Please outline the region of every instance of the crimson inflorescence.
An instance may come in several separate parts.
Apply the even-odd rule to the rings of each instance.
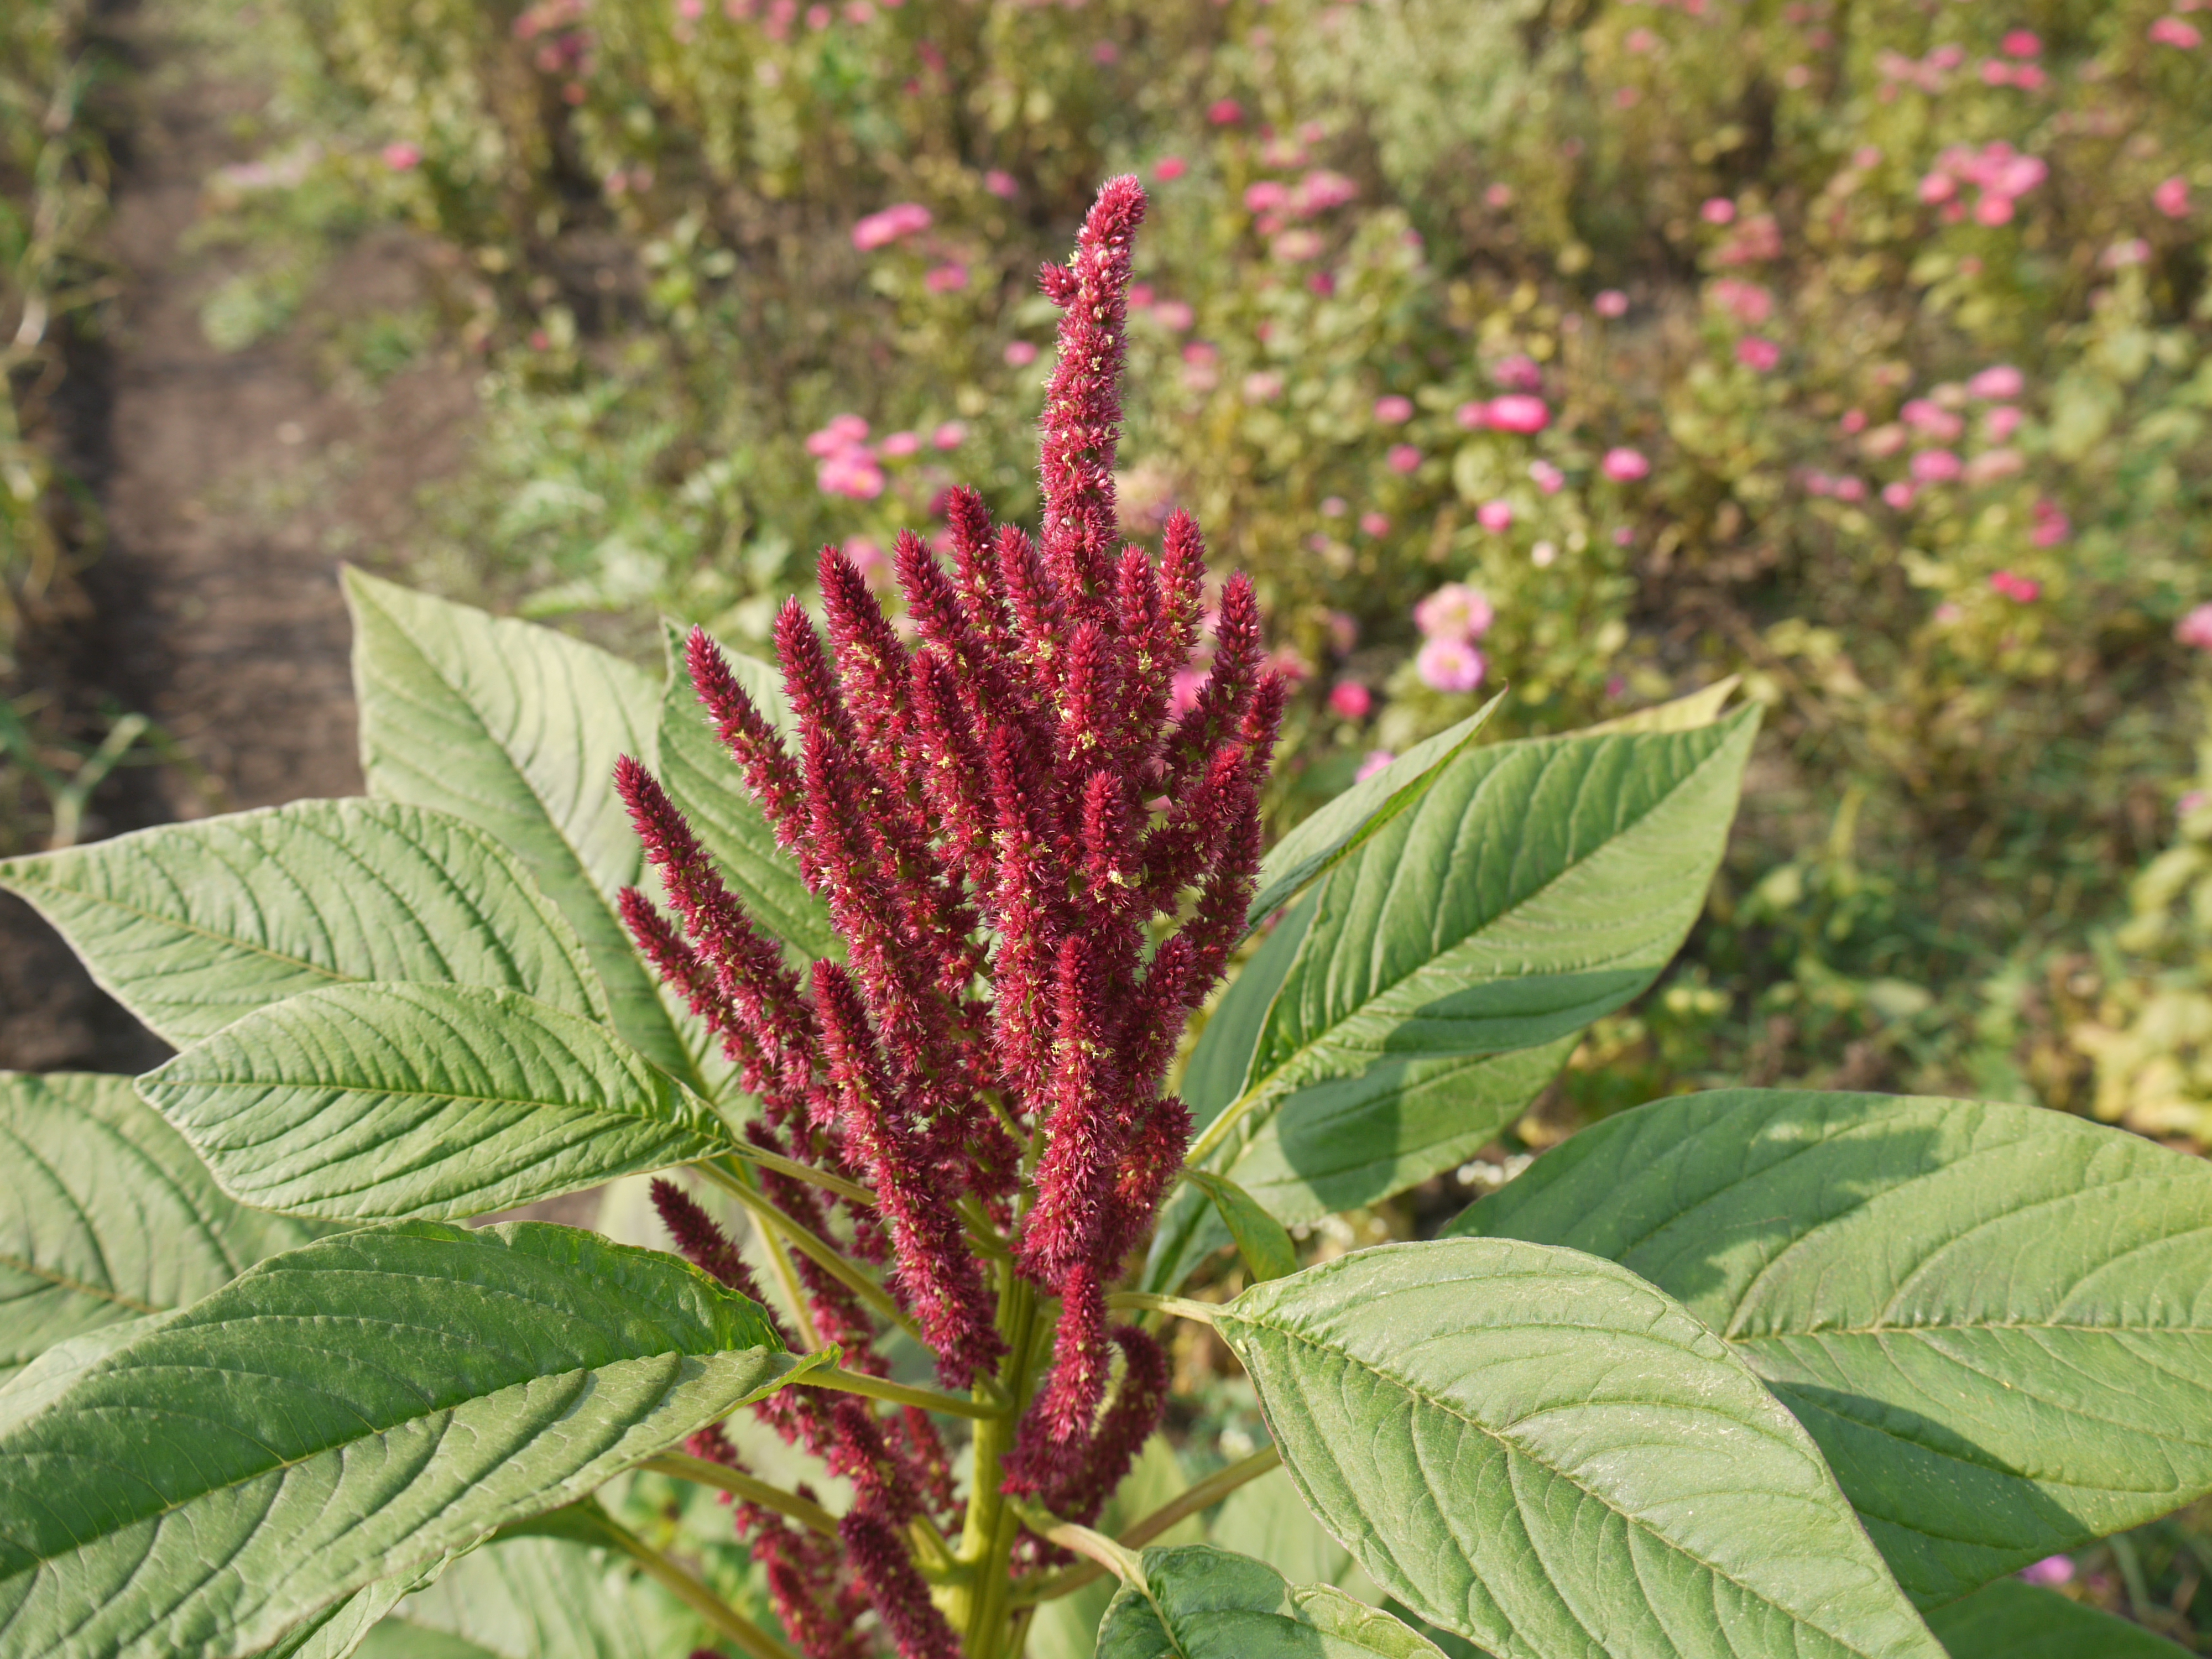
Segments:
[[[1006,1491],[1090,1521],[1158,1424],[1168,1389],[1165,1355],[1140,1328],[1109,1324],[1105,1297],[1182,1160],[1189,1118],[1162,1085],[1185,1021],[1219,979],[1251,900],[1261,842],[1257,805],[1284,700],[1283,683],[1262,669],[1261,621],[1250,583],[1234,576],[1218,590],[1212,673],[1183,713],[1170,699],[1209,618],[1201,539],[1188,514],[1167,521],[1160,557],[1119,538],[1113,486],[1132,242],[1146,203],[1133,178],[1102,190],[1066,266],[1046,265],[1041,285],[1065,314],[1042,420],[1042,534],[995,525],[973,490],[951,493],[941,555],[908,532],[894,560],[908,627],[896,628],[851,560],[826,548],[819,567],[828,645],[795,599],[782,610],[774,635],[798,732],[787,745],[702,630],[690,636],[686,663],[700,699],[775,835],[829,910],[847,955],[796,974],[723,884],[684,816],[645,767],[625,758],[617,780],[674,916],[629,890],[622,911],[641,950],[714,1033],[763,1111],[747,1131],[761,1146],[871,1188],[873,1206],[768,1174],[765,1193],[800,1223],[885,1267],[888,1288],[921,1330],[947,1387],[1025,1376],[999,1323],[1000,1301],[970,1232],[1002,1233],[1016,1273],[1059,1308],[1048,1371],[1005,1458]],[[884,1418],[856,1398],[787,1389],[759,1409],[855,1485],[838,1560],[774,1515],[741,1512],[787,1626],[812,1659],[852,1653],[850,1606],[862,1596],[906,1659],[957,1653],[904,1542],[910,1520],[952,1510],[948,1459],[924,1413]],[[855,1368],[881,1372],[880,1322],[842,1284],[799,1256],[812,1325]],[[729,1242],[678,1188],[658,1182],[655,1197],[681,1250],[748,1295],[758,1291]],[[701,1455],[735,1457],[717,1433]]]

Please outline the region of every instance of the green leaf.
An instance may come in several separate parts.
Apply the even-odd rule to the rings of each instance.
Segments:
[[[262,1650],[256,1659],[345,1659],[361,1650],[374,1627],[407,1593],[411,1581],[397,1577],[370,1583],[295,1629],[275,1645]]]
[[[1655,705],[1582,729],[1574,735],[1589,736],[1615,732],[1665,732],[1691,730],[1713,724],[1741,681],[1741,675],[1729,675],[1697,691],[1664,703]]]
[[[410,1656],[427,1638],[434,1653],[442,1653],[441,1641],[465,1644],[470,1650],[502,1659],[666,1659],[712,1644],[712,1633],[664,1591],[607,1551],[560,1539],[519,1536],[490,1542],[453,1563],[434,1584],[407,1598],[363,1650],[365,1659]]]
[[[159,1035],[181,1047],[272,1002],[331,984],[362,981],[413,981],[507,986],[580,1016],[605,1019],[606,1003],[573,930],[544,898],[523,868],[485,835],[442,814],[388,802],[323,799],[149,830],[83,848],[0,864],[0,884],[29,900],[67,939],[100,984]]]
[[[1928,1613],[1928,1623],[1951,1659],[2179,1659],[2186,1650],[2142,1627],[2051,1591],[2008,1577],[1996,1581],[1969,1597]]]
[[[373,795],[443,811],[479,829],[520,859],[581,939],[623,1036],[653,1062],[700,1086],[705,1082],[678,1023],[621,924],[614,902],[620,888],[640,881],[643,859],[611,778],[622,752],[655,765],[659,692],[647,674],[609,653],[550,630],[421,595],[349,568],[343,577],[356,628],[354,658],[363,769]]]
[[[1754,709],[1717,725],[1680,732],[1561,738],[1467,750],[1448,764],[1417,802],[1382,827],[1320,888],[1316,912],[1262,1019],[1241,1094],[1194,1145],[1194,1158],[1230,1176],[1280,1220],[1294,1224],[1381,1200],[1465,1158],[1513,1120],[1557,1068],[1583,1026],[1643,991],[1671,957],[1698,913],[1725,842],[1757,721]]]
[[[753,920],[785,943],[802,964],[842,952],[824,903],[805,890],[794,860],[777,845],[772,830],[702,708],[683,667],[684,634],[671,625],[667,631],[670,668],[659,719],[659,780],[690,823],[721,875]],[[724,648],[732,672],[766,718],[782,732],[797,725],[775,668],[739,652]]]
[[[507,991],[473,987],[368,984],[338,987],[295,998],[245,1018],[187,1049],[138,1081],[141,1091],[199,1151],[227,1191],[264,1208],[343,1218],[476,1215],[592,1186],[617,1176],[697,1160],[732,1144],[719,1121],[702,1103],[603,1027]]]
[[[1616,1264],[1555,1248],[1493,1239],[1459,1238],[1372,1248],[1247,1291],[1213,1319],[1251,1378],[1293,1482],[1318,1516],[1382,1588],[1419,1614],[1509,1659],[1599,1654],[1689,1659],[1775,1653],[1802,1659],[1933,1659],[1939,1651],[1854,1517],[1811,1439],[1738,1358],[1670,1298]]]
[[[1248,928],[1255,927],[1306,885],[1359,848],[1386,823],[1412,805],[1434,783],[1448,763],[1467,750],[1504,698],[1501,691],[1468,718],[1419,743],[1377,773],[1352,786],[1290,830],[1264,858],[1259,875],[1258,890],[1248,912]]]
[[[78,1654],[210,1659],[253,1652],[366,1584],[426,1568],[505,1522],[562,1505],[818,1362],[785,1354],[759,1308],[678,1260],[538,1223],[478,1230],[415,1221],[333,1237],[269,1260],[194,1306],[130,1327],[128,1340],[19,1378],[0,1394],[0,1617],[13,1656]]]
[[[1092,1581],[1072,1593],[1038,1605],[1031,1625],[1023,1659],[1093,1659],[1100,1623],[1117,1589],[1111,1577]],[[1164,1435],[1153,1435],[1093,1525],[1109,1536],[1115,1536],[1182,1496],[1191,1483],[1176,1451]],[[1159,1547],[1204,1541],[1206,1530],[1198,1516],[1186,1516],[1153,1542]]]
[[[1866,1095],[1735,1090],[1662,1101],[1607,1120],[1545,1154],[1522,1176],[1471,1208],[1455,1230],[1569,1245],[1618,1261],[1677,1297],[1749,1364],[1810,1431],[1903,1584],[1923,1606],[1943,1602],[2027,1563],[2164,1514],[2212,1490],[2212,1168],[2135,1136],[2042,1109]]]
[[[1233,1181],[1204,1170],[1189,1170],[1186,1178],[1210,1197],[1238,1249],[1254,1281],[1281,1278],[1298,1270],[1297,1250],[1287,1231]]]
[[[1115,1596],[1099,1628],[1097,1659],[1443,1659],[1437,1648],[1404,1625],[1327,1585],[1292,1585],[1273,1569],[1256,1560],[1205,1544],[1143,1551],[1143,1586],[1127,1585]]]
[[[136,1094],[129,1079],[101,1075],[0,1073],[0,1382],[64,1340],[193,1302],[219,1288],[260,1259],[307,1243],[319,1231],[311,1225],[245,1209],[222,1192],[188,1144]]]

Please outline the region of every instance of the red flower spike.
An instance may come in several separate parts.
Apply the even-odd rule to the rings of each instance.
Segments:
[[[708,1024],[767,1107],[744,1131],[757,1146],[875,1186],[876,1206],[846,1204],[793,1177],[763,1172],[762,1189],[799,1222],[861,1261],[885,1263],[887,1290],[921,1328],[948,1385],[959,1387],[1002,1357],[994,1306],[955,1202],[966,1194],[1009,1237],[1018,1269],[1062,1304],[1048,1386],[1025,1413],[1006,1464],[1006,1486],[1089,1521],[1159,1421],[1169,1370],[1157,1342],[1128,1328],[1108,1331],[1102,1298],[1141,1240],[1190,1136],[1183,1104],[1157,1096],[1185,1020],[1218,980],[1250,904],[1260,851],[1258,802],[1286,694],[1261,667],[1261,619],[1249,581],[1223,586],[1209,679],[1181,720],[1168,714],[1173,678],[1189,665],[1207,590],[1201,538],[1187,514],[1170,517],[1158,562],[1119,539],[1113,500],[1126,286],[1143,193],[1126,179],[1101,192],[1068,265],[1046,268],[1042,285],[1066,313],[1042,424],[1042,535],[995,526],[973,490],[946,496],[950,572],[917,535],[900,536],[894,563],[918,645],[909,647],[849,562],[831,552],[822,571],[828,644],[794,603],[777,618],[776,646],[799,732],[787,745],[703,632],[688,641],[685,659],[705,710],[809,890],[825,902],[847,956],[804,983],[743,910],[666,793],[630,762],[617,783],[668,895],[669,915],[627,891],[620,912],[641,949]],[[918,1515],[957,1521],[945,1446],[926,1415],[792,1389],[758,1403],[757,1415],[853,1482],[856,1499],[833,1542],[748,1505],[733,1506],[788,1632],[810,1659],[858,1659],[888,1639],[908,1659],[952,1659],[958,1645],[908,1559],[902,1528]],[[859,1373],[887,1375],[882,1326],[845,1286],[804,1256],[794,1263],[813,1324]],[[655,1196],[684,1253],[735,1280],[743,1263],[706,1214],[672,1187]],[[1014,1204],[1030,1133],[1038,1135],[1033,1204]],[[700,1455],[735,1458],[726,1440],[701,1436]],[[1050,1559],[1052,1547],[1027,1540],[1018,1559]],[[1147,801],[1173,803],[1156,827]]]
[[[890,1523],[866,1510],[856,1508],[841,1520],[838,1530],[852,1569],[866,1589],[877,1613],[902,1659],[960,1659],[960,1644],[953,1631],[930,1599],[928,1586],[914,1565],[905,1547]]]
[[[796,764],[775,732],[740,686],[720,649],[702,628],[695,628],[686,643],[686,668],[699,700],[709,714],[720,738],[743,773],[749,789],[787,851],[797,851],[803,842],[805,821],[800,777]]]
[[[1004,1352],[993,1303],[976,1259],[968,1251],[960,1220],[919,1157],[918,1136],[892,1115],[894,1097],[858,994],[845,970],[830,962],[815,964],[815,993],[822,1019],[830,1075],[842,1093],[846,1133],[874,1182],[878,1209],[888,1225],[899,1280],[938,1358],[939,1376],[947,1387],[968,1388],[976,1374],[994,1365]]]
[[[1064,592],[1079,596],[1097,596],[1106,586],[1116,532],[1114,467],[1121,417],[1118,388],[1126,347],[1126,301],[1135,232],[1147,208],[1144,191],[1133,175],[1109,180],[1085,218],[1071,267],[1047,266],[1041,275],[1042,291],[1066,313],[1059,327],[1059,356],[1045,397],[1040,471],[1044,495],[1044,550],[1048,566]]]
[[[650,1188],[652,1201],[680,1253],[714,1278],[760,1304],[773,1326],[777,1322],[751,1271],[722,1230],[690,1195],[665,1178],[654,1177]]]

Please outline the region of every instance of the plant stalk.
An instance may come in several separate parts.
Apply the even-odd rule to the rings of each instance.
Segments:
[[[768,1631],[738,1613],[697,1577],[607,1516],[595,1516],[596,1528],[608,1543],[619,1549],[751,1659],[801,1659],[799,1655]]]
[[[728,1492],[744,1500],[775,1511],[829,1537],[838,1537],[836,1518],[815,1503],[765,1483],[749,1474],[684,1453],[671,1452],[648,1460],[641,1468]]]
[[[843,1392],[987,1422],[1001,1415],[1001,1406],[989,1400],[960,1396],[942,1390],[901,1383],[831,1366],[818,1366],[790,1378],[793,1384]]]
[[[699,1166],[742,1204],[764,1227],[776,1231],[794,1248],[817,1263],[888,1321],[923,1346],[927,1346],[919,1326],[885,1289],[818,1236],[753,1188],[710,1163]]]

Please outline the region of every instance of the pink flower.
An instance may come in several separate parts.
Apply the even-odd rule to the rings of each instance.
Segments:
[[[2017,450],[2008,447],[1999,447],[1985,451],[1966,465],[1964,474],[1966,482],[1976,486],[1985,485],[2022,472],[2026,467],[2026,458]]]
[[[1002,354],[1005,362],[1011,367],[1022,368],[1033,363],[1039,355],[1039,349],[1034,343],[1024,340],[1015,340],[1006,344]]]
[[[1342,497],[1333,495],[1323,499],[1319,505],[1319,509],[1322,516],[1328,518],[1342,517],[1348,510],[1348,505]]]
[[[860,501],[872,500],[882,493],[886,483],[871,453],[863,448],[843,451],[826,459],[817,471],[817,486],[823,492]]]
[[[805,447],[809,453],[818,458],[826,458],[856,447],[864,442],[870,431],[869,422],[858,416],[848,412],[834,416],[822,428],[808,436]]]
[[[890,458],[904,458],[918,453],[921,447],[921,440],[919,434],[912,431],[902,431],[889,434],[880,442],[879,452],[883,456]]]
[[[1514,514],[1510,503],[1502,499],[1494,499],[1480,504],[1477,511],[1477,521],[1485,531],[1493,533],[1503,533],[1510,529],[1514,520]]]
[[[1492,379],[1509,392],[1534,393],[1540,392],[1542,386],[1542,374],[1540,367],[1533,359],[1523,354],[1516,353],[1501,359],[1492,368]]]
[[[1547,495],[1556,495],[1565,485],[1565,475],[1557,466],[1547,460],[1540,459],[1531,462],[1528,470],[1529,477]]]
[[[958,421],[948,421],[939,425],[933,432],[931,441],[934,447],[942,452],[947,452],[957,448],[964,441],[968,432],[964,423]]]
[[[1289,188],[1278,180],[1261,180],[1249,186],[1243,193],[1243,204],[1247,210],[1256,215],[1272,212],[1283,207],[1289,198]]]
[[[1317,169],[1304,174],[1292,192],[1291,204],[1295,212],[1314,214],[1327,211],[1358,198],[1358,185],[1345,174],[1325,169]]]
[[[1868,424],[1868,417],[1863,410],[1854,408],[1845,412],[1838,421],[1839,428],[1847,435],[1856,435],[1863,431]]]
[[[2006,33],[2001,43],[2001,50],[2009,56],[2018,58],[2033,58],[2039,55],[2042,50],[2042,42],[2035,33],[2024,29],[2015,29]]]
[[[1461,427],[1470,430],[1484,429],[1489,423],[1488,404],[1480,400],[1473,400],[1459,405],[1455,411],[1455,419]]]
[[[1377,750],[1368,752],[1354,775],[1354,782],[1362,782],[1384,770],[1394,763],[1396,757],[1390,750]]]
[[[1909,465],[1912,479],[1922,484],[1944,483],[1957,481],[1965,469],[1959,455],[1949,450],[1938,448],[1920,452],[1912,457]]]
[[[930,293],[943,294],[966,289],[969,280],[969,270],[963,264],[955,263],[940,265],[930,270],[925,276],[925,286]]]
[[[2004,443],[2015,433],[2024,418],[2021,410],[2008,404],[2001,404],[1988,410],[1984,420],[1984,432],[1989,441],[1998,444]]]
[[[2020,575],[2008,569],[2001,569],[1991,574],[1988,580],[1990,588],[2002,596],[2020,604],[2033,603],[2041,596],[2041,584],[2034,580]]]
[[[1885,486],[1881,493],[1884,502],[1893,509],[1902,512],[1910,508],[1916,499],[1917,491],[1911,484],[1898,480]]]
[[[1364,719],[1371,710],[1373,701],[1372,694],[1368,687],[1356,681],[1346,680],[1339,683],[1331,689],[1328,700],[1329,709],[1341,717],[1356,720]]]
[[[1625,293],[1618,289],[1605,289],[1597,294],[1593,300],[1593,308],[1599,316],[1610,319],[1624,317],[1629,307],[1629,301]]]
[[[416,145],[400,142],[386,145],[380,152],[382,161],[388,168],[395,172],[408,172],[418,167],[423,159],[423,153]]]
[[[1542,430],[1550,423],[1551,413],[1544,399],[1530,395],[1516,393],[1491,399],[1485,410],[1485,422],[1496,429],[1528,435]],[[1462,424],[1468,424],[1462,417]]]
[[[1437,691],[1455,694],[1470,692],[1480,687],[1486,673],[1486,663],[1481,652],[1464,639],[1431,638],[1422,647],[1416,659],[1416,670],[1422,682]]]
[[[1835,498],[1848,503],[1857,503],[1865,501],[1868,492],[1865,482],[1857,477],[1846,475],[1833,481],[1832,489]]]
[[[1450,582],[1438,588],[1415,605],[1414,621],[1424,635],[1432,639],[1476,640],[1487,632],[1494,619],[1493,607],[1482,592],[1461,582]]]
[[[1234,99],[1224,98],[1213,102],[1207,110],[1207,118],[1210,124],[1218,126],[1235,125],[1243,122],[1244,112],[1241,104]]]
[[[2170,15],[2158,20],[2150,26],[2148,38],[2154,43],[2166,45],[2185,50],[2193,50],[2203,43],[2203,36],[2196,27],[2179,17]]]
[[[2185,178],[2176,175],[2166,179],[2155,186],[2152,193],[2153,203],[2159,211],[2171,218],[2179,219],[2187,216],[2190,206],[2188,185]]]
[[[1421,451],[1410,444],[1400,444],[1391,447],[1386,457],[1386,462],[1392,471],[1403,474],[1410,473],[1419,467],[1423,459]]]
[[[2189,611],[2176,625],[2173,635],[2180,644],[2207,652],[2212,652],[2212,604],[2200,604]]]
[[[1283,231],[1271,240],[1270,251],[1273,257],[1286,263],[1304,263],[1318,258],[1324,250],[1325,240],[1318,231],[1303,227]]]
[[[1957,183],[1949,174],[1940,170],[1930,172],[1921,179],[1917,191],[1919,199],[1924,204],[1936,204],[1948,201],[1956,194]]]
[[[1102,65],[1111,65],[1119,61],[1121,54],[1119,46],[1111,40],[1103,39],[1093,44],[1091,55],[1095,62]]]
[[[1948,442],[1955,441],[1963,430],[1963,422],[1959,416],[1929,399],[1917,398],[1906,401],[1899,411],[1904,423],[1917,432]]]
[[[1699,211],[1701,218],[1710,225],[1724,226],[1732,223],[1735,218],[1737,210],[1734,202],[1725,198],[1715,197],[1707,199],[1702,204]]]
[[[1648,459],[1640,451],[1632,447],[1619,447],[1607,450],[1601,463],[1601,470],[1605,477],[1613,482],[1623,483],[1638,481],[1648,476],[1651,467]]]
[[[1510,206],[1514,199],[1514,193],[1510,185],[1502,183],[1494,183],[1486,189],[1484,198],[1486,204],[1494,210],[1502,210]]]
[[[1358,521],[1360,531],[1371,537],[1379,538],[1388,534],[1391,528],[1391,520],[1387,515],[1378,511],[1370,510],[1361,515]]]
[[[1967,390],[1975,398],[1995,401],[2008,400],[2020,396],[2025,386],[2025,377],[2019,369],[2008,365],[1996,365],[1980,371],[1967,381]]]
[[[1771,316],[1774,304],[1772,292],[1763,285],[1725,276],[1715,282],[1709,291],[1711,298],[1742,325],[1755,327],[1765,324]]]
[[[1195,323],[1194,308],[1186,302],[1170,300],[1164,300],[1157,302],[1152,308],[1152,315],[1163,326],[1173,331],[1180,332],[1188,330]]]
[[[1782,354],[1780,345],[1763,337],[1753,336],[1740,340],[1736,344],[1735,356],[1738,362],[1759,373],[1769,373],[1779,365]]]
[[[1413,406],[1410,399],[1400,394],[1389,394],[1376,399],[1372,411],[1375,420],[1386,424],[1401,424],[1410,418],[1413,412]]]
[[[1247,375],[1243,383],[1243,397],[1248,403],[1261,404],[1272,402],[1281,396],[1285,388],[1285,379],[1281,374],[1269,371],[1256,371]]]
[[[1171,714],[1180,716],[1195,706],[1201,690],[1209,677],[1206,672],[1186,668],[1178,672],[1172,677],[1170,684],[1170,707]]]
[[[2031,534],[2031,541],[2039,548],[2050,548],[2063,543],[2070,535],[2071,526],[2068,515],[2047,497],[2038,501],[2033,509],[2034,524]]]
[[[860,219],[854,226],[851,235],[854,247],[864,252],[873,251],[929,228],[933,222],[930,210],[919,204],[901,203]]]
[[[2009,223],[2015,216],[2015,206],[2013,199],[2008,196],[1985,192],[1975,204],[1973,216],[1977,222],[1994,228]]]
[[[1012,199],[1018,192],[1018,183],[1010,173],[1000,169],[992,169],[984,173],[984,186],[988,192],[1003,199]]]
[[[1183,176],[1188,172],[1188,163],[1182,156],[1171,155],[1162,158],[1154,165],[1153,172],[1156,180],[1162,183],[1171,182]]]

